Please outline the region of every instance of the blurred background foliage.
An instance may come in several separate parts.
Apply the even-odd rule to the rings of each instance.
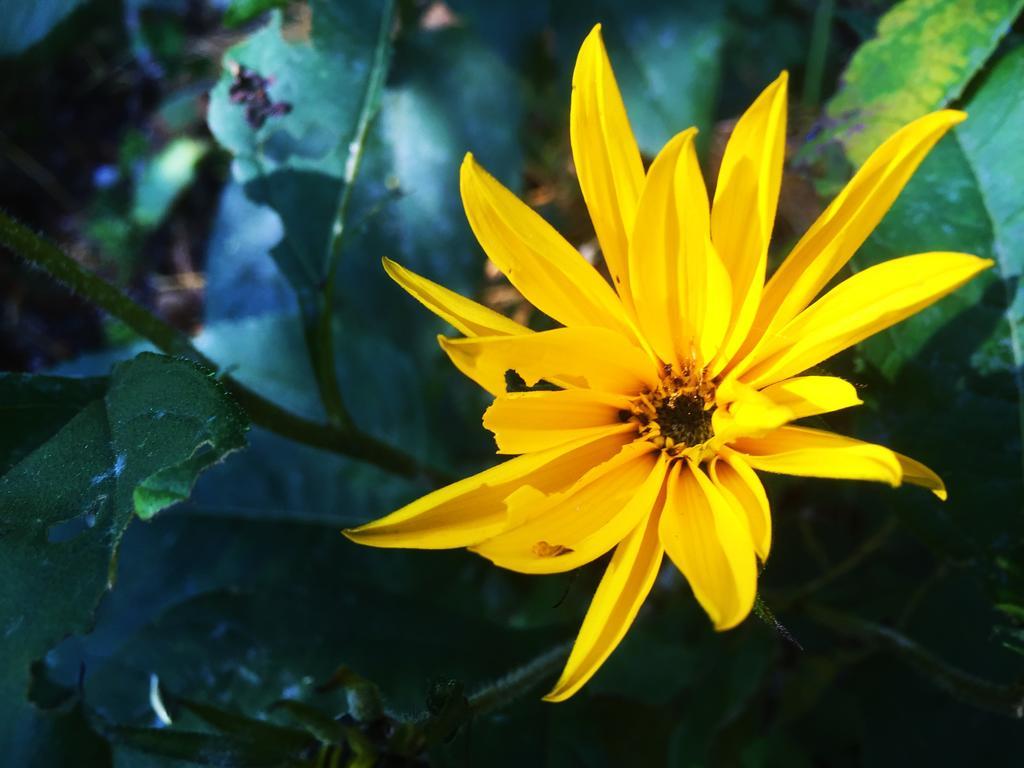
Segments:
[[[132,327],[4,251],[0,256],[0,414],[0,624],[0,740],[9,766],[546,765],[796,766],[1018,765],[1024,744],[1024,400],[1021,271],[1024,261],[1024,42],[1020,0],[731,0],[722,4],[660,0],[406,0],[390,3],[261,0],[0,1],[0,208],[46,235],[75,260],[193,339],[199,363],[153,353]],[[900,124],[943,105],[966,108],[971,118],[939,144],[850,268],[922,250],[963,250],[997,260],[997,267],[959,293],[825,366],[862,387],[865,407],[824,419],[829,427],[894,446],[939,470],[952,491],[948,504],[912,490],[769,477],[777,544],[761,579],[762,617],[716,635],[677,574],[667,568],[628,638],[586,689],[565,705],[538,701],[577,627],[603,563],[561,577],[526,577],[500,571],[465,552],[424,553],[357,548],[337,531],[387,512],[439,482],[493,463],[493,447],[479,420],[486,398],[442,359],[433,337],[445,328],[391,283],[379,266],[383,255],[529,323],[543,323],[485,263],[460,210],[456,169],[468,150],[590,255],[597,247],[571,168],[567,129],[570,74],[580,40],[600,20],[641,148],[648,160],[675,131],[697,124],[706,168],[713,172],[735,117],[782,68],[791,71],[791,140],[773,258],[781,257],[874,146]],[[392,457],[360,462],[343,441],[287,439],[266,426],[241,387],[308,421],[396,447],[433,470],[419,474]],[[337,381],[345,402],[323,396]]]

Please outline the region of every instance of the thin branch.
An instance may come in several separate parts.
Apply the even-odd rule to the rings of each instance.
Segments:
[[[215,370],[219,367],[193,346],[187,336],[81,265],[54,245],[0,210],[0,244],[113,316],[118,318],[164,353],[194,359]],[[232,377],[225,375],[220,378],[256,424],[292,440],[354,458],[406,477],[425,477],[437,485],[452,481],[444,472],[422,464],[405,452],[354,429],[343,430],[331,425],[324,425],[299,417],[249,389]]]
[[[808,617],[842,635],[852,636],[903,657],[921,675],[936,687],[965,703],[980,709],[1017,719],[1024,719],[1024,680],[1008,685],[997,684],[956,668],[904,635],[894,629],[812,603],[806,609]]]
[[[353,134],[347,145],[347,154],[331,237],[328,245],[325,274],[320,286],[314,323],[309,329],[313,361],[322,401],[333,424],[343,427],[352,427],[352,420],[345,406],[337,378],[333,334],[333,313],[336,281],[341,258],[347,215],[352,193],[363,159],[368,132],[373,119],[377,113],[390,61],[391,49],[391,33],[394,23],[395,6],[393,0],[387,0],[382,11],[379,31],[366,88]]]

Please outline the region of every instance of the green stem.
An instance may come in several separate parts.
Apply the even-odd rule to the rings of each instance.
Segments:
[[[537,685],[553,675],[563,666],[572,647],[572,641],[557,645],[478,691],[469,697],[469,708],[472,715],[479,716],[501,709],[528,692]]]
[[[780,592],[772,596],[773,601],[788,604],[804,599],[854,569],[863,561],[883,546],[898,526],[898,518],[890,517],[874,534],[862,543],[860,547],[848,557],[817,578],[811,580],[796,588]]]
[[[164,353],[194,359],[213,369],[218,366],[193,346],[189,338],[92,272],[87,270],[53,244],[0,210],[0,244],[50,275],[73,291],[122,321]],[[445,473],[419,463],[414,457],[355,429],[346,430],[310,421],[295,415],[246,387],[232,377],[224,375],[222,380],[249,415],[255,424],[296,441],[373,464],[390,472],[409,477],[424,476],[437,485],[452,481]]]
[[[802,100],[803,105],[810,108],[816,108],[820,102],[824,77],[827,50],[834,12],[834,0],[823,0],[816,7],[813,19],[810,45],[808,51]]]
[[[347,215],[353,189],[362,163],[368,131],[378,108],[390,61],[391,45],[391,32],[394,22],[394,1],[387,0],[383,8],[377,42],[364,96],[353,134],[347,145],[347,155],[331,238],[328,247],[325,274],[317,301],[315,324],[310,328],[314,364],[322,399],[330,419],[335,425],[348,428],[352,426],[352,419],[345,407],[337,377],[333,336],[333,312],[336,282],[343,246]]]
[[[856,617],[844,614],[819,605],[807,605],[807,616],[840,634],[855,637],[902,657],[925,678],[935,686],[963,702],[983,710],[1018,719],[1024,719],[1024,681],[1009,685],[996,684],[956,668],[896,630]]]
[[[212,367],[212,363],[194,348],[187,336],[155,315],[113,286],[82,267],[78,262],[68,256],[55,245],[0,210],[0,244],[46,272],[73,292],[82,296],[122,320],[139,334],[168,354],[192,357]]]

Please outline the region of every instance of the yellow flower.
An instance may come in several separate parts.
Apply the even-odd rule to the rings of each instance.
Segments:
[[[469,223],[486,254],[528,301],[564,327],[538,333],[385,259],[385,269],[401,286],[465,336],[438,340],[456,367],[495,396],[482,421],[495,435],[499,452],[517,457],[430,494],[379,520],[345,532],[354,541],[378,547],[469,548],[501,567],[529,574],[572,570],[615,549],[561,677],[546,698],[555,701],[570,697],[591,677],[622,639],[650,590],[666,552],[718,630],[734,627],[750,613],[756,593],[757,561],[768,558],[772,536],[768,499],[755,471],[921,485],[945,499],[944,484],[932,470],[887,448],[788,422],[861,404],[853,385],[837,377],[798,374],[938,300],[992,264],[972,255],[942,252],[906,256],[863,270],[817,297],[872,231],[930,148],[966,115],[951,109],[932,113],[904,127],[877,149],[766,282],[766,261],[782,175],[786,126],[786,73],[769,86],[739,120],[730,138],[710,204],[694,148],[694,128],[681,132],[661,150],[646,173],[597,26],[581,46],[573,78],[570,129],[575,168],[602,249],[610,283],[560,234],[467,156],[461,170],[461,191]]]

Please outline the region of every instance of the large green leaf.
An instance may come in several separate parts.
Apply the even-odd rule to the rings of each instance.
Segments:
[[[209,122],[214,135],[235,156],[234,173],[251,199],[273,208],[281,218],[285,233],[273,253],[285,276],[302,297],[318,291],[350,150],[365,153],[348,219],[351,256],[344,260],[342,284],[353,285],[352,273],[380,272],[379,256],[387,254],[444,277],[469,263],[471,236],[461,220],[457,170],[465,151],[473,150],[499,176],[512,183],[517,164],[518,86],[506,66],[464,30],[408,31],[397,43],[394,68],[366,147],[350,147],[366,87],[378,17],[367,11],[350,20],[335,3],[315,2],[312,39],[307,42],[288,42],[281,37],[281,16],[224,55],[226,64],[244,66],[270,80],[267,90],[271,102],[289,104],[289,113],[270,117],[256,130],[247,120],[245,106],[231,101],[230,91],[236,77],[227,70],[212,93]],[[365,285],[361,285],[354,298],[366,298]],[[368,307],[380,299],[371,290]],[[476,284],[461,276],[462,288]]]
[[[840,139],[852,161],[858,166],[886,138],[903,125],[928,112],[943,107],[959,98],[975,74],[981,69],[1024,5],[1024,0],[902,0],[879,21],[877,37],[860,48],[844,73],[839,92],[828,104],[827,115],[832,122],[825,135]]]
[[[653,0],[640,7],[612,0],[528,3],[458,0],[450,5],[472,23],[493,47],[499,49],[529,75],[533,74],[539,49],[551,45],[558,65],[558,88],[546,93],[552,114],[567,121],[570,96],[570,77],[579,47],[594,25],[599,22],[640,149],[652,157],[677,132],[694,125],[706,130],[712,126],[726,25],[721,4]]]
[[[60,380],[9,375],[0,378],[0,388],[37,407],[49,424],[49,436],[26,453],[0,477],[0,507],[3,511],[4,534],[0,542],[0,614],[5,617],[5,637],[0,694],[4,715],[0,743],[31,751],[31,744],[17,739],[31,732],[25,699],[30,665],[64,636],[88,630],[98,601],[113,583],[117,550],[123,533],[134,515],[146,518],[187,496],[198,473],[242,445],[248,420],[211,374],[189,362],[147,353],[115,367],[104,390],[87,402],[80,382],[69,382],[70,402],[79,405],[74,413],[65,405]],[[43,407],[46,398],[56,405]],[[98,389],[93,381],[84,386]]]
[[[224,54],[224,73],[211,94],[209,125],[215,136],[234,156],[234,178],[249,186],[249,197],[276,210],[283,222],[286,236],[273,252],[283,272],[304,303],[313,302],[325,275],[334,217],[338,207],[340,187],[368,81],[379,14],[370,8],[314,2],[315,24],[312,39],[289,43],[282,35],[282,15],[275,11],[268,25]]]
[[[553,20],[559,32],[564,67],[570,72],[580,44],[593,25],[599,22],[637,141],[644,153],[654,156],[671,137],[690,126],[697,126],[705,133],[712,127],[725,25],[720,4],[682,4],[665,0],[646,4],[643,14],[627,4],[612,2],[586,2],[554,3],[552,9]],[[561,95],[567,107],[570,95],[567,91]]]
[[[102,396],[107,382],[101,378],[69,378],[12,374],[0,374],[0,386],[4,392],[0,406],[4,427],[0,435],[0,472],[5,472],[51,437],[79,411],[93,401]]]
[[[893,447],[914,451],[948,479],[951,499],[946,509],[932,512],[929,529],[946,531],[941,536],[954,551],[973,544],[990,558],[1012,546],[1024,529],[1019,512],[1024,502],[1021,469],[1021,416],[1024,399],[1020,372],[1024,351],[1020,342],[1022,301],[1018,280],[1023,265],[1020,248],[1024,238],[1019,189],[1024,163],[1017,149],[1023,112],[1018,88],[1024,73],[1024,49],[1018,48],[1003,57],[965,105],[971,118],[935,149],[856,260],[862,266],[895,256],[932,250],[959,250],[995,259],[997,266],[951,297],[861,346],[861,355],[891,384],[879,393],[886,431],[900,443]]]

